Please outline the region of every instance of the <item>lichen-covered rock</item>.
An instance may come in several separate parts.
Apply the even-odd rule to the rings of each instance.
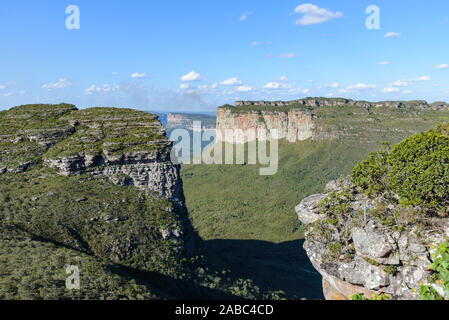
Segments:
[[[325,194],[316,194],[318,195],[313,195],[306,198],[301,201],[301,202],[295,209],[299,219],[303,224],[310,224],[322,218],[323,216],[319,214],[319,205],[321,201],[325,199],[327,195]]]
[[[170,151],[172,144],[165,136],[165,129],[153,114],[128,109],[94,108],[74,112],[61,118],[74,124],[74,133],[68,138],[57,144],[44,155],[44,161],[47,166],[58,169],[61,175],[88,174],[105,176],[118,185],[132,185],[146,191],[151,195],[176,201],[180,203],[184,201],[178,165],[174,165],[170,159]],[[118,176],[124,177],[124,181],[118,178]]]
[[[390,203],[382,196],[372,199],[367,198],[364,194],[357,192],[353,185],[348,183],[333,181],[326,186],[326,194],[313,195],[303,200],[296,208],[300,221],[307,225],[304,247],[314,267],[323,276],[325,296],[330,299],[350,299],[351,295],[362,293],[368,298],[373,294],[384,294],[398,300],[410,300],[419,299],[419,290],[422,284],[428,284],[431,273],[429,267],[433,260],[432,256],[435,252],[433,245],[442,244],[449,236],[449,219],[436,217],[423,217],[419,208],[403,208],[396,204]],[[442,289],[436,284],[431,284],[439,293]]]

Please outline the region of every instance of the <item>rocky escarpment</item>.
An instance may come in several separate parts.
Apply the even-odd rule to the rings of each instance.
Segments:
[[[167,124],[166,126],[168,131],[176,129],[185,129],[189,131],[193,131],[197,130],[199,131],[203,131],[211,129],[215,129],[216,125],[215,117],[205,115],[195,114],[187,114],[171,113],[167,113]],[[198,125],[194,127],[194,122]]]
[[[220,107],[217,111],[217,141],[223,141],[231,143],[243,143],[257,139],[264,141],[272,138],[279,139],[285,139],[291,142],[312,138],[315,125],[312,112],[300,110],[278,111],[258,111],[258,110],[239,113],[236,113],[229,109]],[[277,130],[276,136],[273,129]]]
[[[195,238],[185,207],[179,167],[170,162],[171,143],[165,136],[165,130],[154,115],[129,109],[99,108],[79,110],[73,105],[61,104],[57,105],[27,105],[0,112],[0,261],[8,261],[2,268],[0,280],[0,299],[107,299],[138,299],[155,297],[147,278],[138,285],[129,272],[150,273],[178,278],[183,274],[178,261],[194,248]],[[77,266],[80,270],[82,277],[80,290],[70,291],[65,288],[66,264]]]
[[[367,299],[373,296],[400,300],[427,299],[448,299],[449,289],[448,269],[449,264],[447,252],[449,245],[449,161],[449,127],[445,126],[407,138],[390,150],[373,153],[355,167],[350,177],[343,180],[330,182],[326,187],[325,193],[314,195],[302,200],[296,209],[299,219],[307,228],[304,248],[317,271],[323,276],[323,290],[327,299],[348,299],[364,295]]]
[[[380,204],[381,199],[371,200],[364,195],[356,192],[355,187],[348,180],[340,186],[336,181],[330,182],[326,188],[327,193],[310,196],[302,201],[295,209],[302,224],[308,225],[304,247],[314,267],[323,277],[323,291],[327,299],[332,300],[351,299],[351,296],[362,293],[368,298],[374,295],[385,294],[395,299],[402,300],[420,299],[419,291],[422,284],[429,284],[431,272],[429,267],[432,262],[431,254],[435,252],[432,245],[439,244],[449,237],[449,219],[434,218],[423,220],[422,224],[410,225],[402,229],[389,228],[374,215],[384,209],[391,214],[399,209],[394,206],[384,206]],[[341,225],[333,220],[323,213],[323,200],[344,191],[350,193],[350,199],[347,203],[347,214],[339,213],[343,216],[334,219],[344,220]],[[437,287],[440,292],[444,291]]]
[[[272,138],[285,139],[290,142],[294,142],[308,139],[319,140],[329,140],[346,137],[353,138],[368,144],[382,136],[386,140],[393,136],[406,136],[417,132],[415,127],[409,125],[414,121],[422,123],[431,119],[437,115],[432,113],[447,114],[449,110],[449,104],[437,102],[430,104],[424,101],[396,101],[370,102],[339,98],[308,98],[284,102],[250,101],[237,101],[235,106],[226,105],[217,109],[217,140],[232,143],[241,143],[257,139],[268,140]],[[386,126],[391,126],[391,121],[398,121],[393,132],[387,132]],[[361,122],[366,127],[365,131],[360,130]],[[274,129],[278,132],[276,136]]]
[[[71,136],[55,146],[44,155],[44,163],[53,168],[57,168],[62,175],[83,174],[102,175],[107,177],[117,185],[132,185],[142,189],[155,196],[183,202],[183,196],[179,173],[179,166],[171,164],[170,151],[172,144],[165,136],[165,128],[161,125],[156,116],[146,113],[123,109],[94,108],[79,111],[61,118],[74,126],[74,132]]]
[[[340,98],[306,98],[304,99],[300,99],[289,101],[236,101],[235,106],[238,107],[261,106],[276,107],[283,107],[297,105],[301,105],[310,107],[329,106],[335,107],[338,106],[353,105],[365,108],[371,108],[373,107],[378,108],[382,107],[403,108],[408,108],[428,110],[449,110],[449,104],[442,102],[435,102],[430,104],[427,102],[422,100],[414,101],[382,101],[378,102],[358,101],[350,99]]]

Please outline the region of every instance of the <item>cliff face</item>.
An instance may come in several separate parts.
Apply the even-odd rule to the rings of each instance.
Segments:
[[[0,280],[0,299],[62,299],[140,298],[153,296],[150,287],[132,282],[123,267],[177,277],[180,270],[176,262],[194,247],[194,236],[185,207],[179,167],[171,163],[169,156],[172,144],[165,136],[165,130],[155,115],[128,109],[100,108],[78,110],[72,105],[27,105],[0,112],[0,260],[9,262],[2,270],[3,275]],[[65,289],[65,264],[79,266],[82,277],[80,290],[70,291]],[[28,289],[19,289],[23,280]],[[47,270],[43,276],[39,270]]]
[[[415,300],[420,298],[419,291],[422,284],[431,285],[444,296],[444,292],[440,286],[430,283],[430,267],[435,251],[433,246],[444,242],[449,235],[449,219],[433,218],[425,219],[425,228],[421,223],[411,224],[399,229],[385,227],[385,221],[381,221],[372,213],[386,211],[392,213],[401,208],[392,205],[385,207],[381,204],[383,199],[370,199],[363,194],[358,193],[354,185],[347,179],[341,184],[335,181],[329,183],[326,188],[326,193],[311,196],[303,200],[296,208],[299,219],[308,227],[304,247],[313,265],[323,278],[323,292],[328,300],[343,300],[350,299],[352,295],[363,294],[368,298],[375,294],[384,294],[396,300]],[[346,213],[336,212],[343,224],[335,222],[322,212],[323,201],[344,190],[351,195]]]
[[[235,113],[228,109],[219,108],[217,111],[217,142],[222,141],[232,143],[243,143],[257,139],[262,140],[269,140],[272,134],[271,130],[275,129],[279,130],[276,138],[281,139],[285,139],[291,142],[308,139],[313,137],[313,130],[315,126],[313,119],[313,115],[309,112],[299,110],[281,111],[251,111],[239,113]],[[245,133],[250,133],[246,135],[238,135],[234,137],[225,134],[227,130],[241,130]]]
[[[449,104],[442,102],[435,102],[430,104],[425,101],[420,100],[414,101],[382,101],[378,102],[356,101],[351,99],[337,98],[306,98],[304,99],[300,99],[289,101],[236,101],[235,105],[238,107],[258,106],[279,107],[283,107],[295,105],[301,105],[310,107],[329,106],[335,107],[349,105],[349,104],[365,108],[373,108],[371,107],[379,108],[383,107],[400,108],[406,108],[426,110],[449,110]]]
[[[187,114],[167,113],[167,130],[171,130],[180,128],[185,129],[191,131],[195,130],[199,130],[203,131],[209,129],[215,129],[215,121],[214,117],[210,116],[194,114]],[[201,122],[201,128],[193,128],[194,121]]]
[[[154,115],[130,110],[106,109],[86,109],[61,118],[73,124],[74,132],[69,138],[58,144],[44,154],[44,163],[50,167],[58,169],[62,175],[81,174],[104,175],[117,185],[132,185],[158,197],[183,202],[182,186],[179,174],[179,166],[172,164],[170,160],[170,151],[172,144],[165,136],[165,129]]]

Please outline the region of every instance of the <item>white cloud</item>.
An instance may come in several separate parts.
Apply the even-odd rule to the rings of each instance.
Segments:
[[[275,82],[270,82],[264,85],[263,89],[290,89],[291,87],[291,86],[284,83],[279,83],[281,82],[273,81]]]
[[[301,93],[306,94],[308,94],[310,91],[310,89],[305,89],[301,91]]]
[[[302,4],[296,7],[294,11],[296,13],[303,14],[303,16],[295,21],[295,25],[307,25],[320,24],[331,20],[335,18],[340,18],[344,15],[340,12],[333,12],[327,9],[321,8],[313,4],[308,3],[306,4]]]
[[[406,94],[410,94],[414,92],[410,90],[406,90],[401,93]]]
[[[243,84],[242,81],[241,81],[236,77],[231,78],[227,79],[220,83],[223,85],[230,86],[241,85]]]
[[[242,22],[247,20],[250,14],[251,16],[252,12],[245,12],[247,13],[243,13],[239,18],[239,22]]]
[[[402,87],[410,85],[409,84],[409,82],[404,80],[397,80],[397,81],[390,83],[389,86],[398,86]]]
[[[274,55],[268,54],[264,57],[269,58],[276,58],[283,59],[296,58],[301,56],[301,54],[297,53],[284,53],[286,54]]]
[[[92,85],[84,90],[86,95],[91,95],[96,92],[101,93],[103,93],[117,91],[120,89],[120,86],[113,84],[103,84],[105,85],[101,86]]]
[[[388,65],[391,63],[388,61],[382,61],[377,64],[379,65]]]
[[[4,85],[0,85],[0,90],[2,90],[6,88],[6,86]]]
[[[147,74],[145,73],[141,73],[135,72],[137,73],[134,73],[130,76],[134,79],[140,79],[147,78]]]
[[[401,33],[399,32],[388,32],[383,36],[386,38],[399,38],[401,35]]]
[[[236,88],[237,91],[242,92],[248,92],[253,90],[253,88],[249,86],[240,86]]]
[[[13,95],[13,93],[11,92],[10,92],[3,94],[4,97],[8,97]]]
[[[181,81],[197,81],[201,79],[201,75],[198,73],[194,71],[191,71],[191,72],[181,77]]]
[[[444,69],[449,68],[449,64],[440,64],[438,65],[434,68],[440,69]]]
[[[385,87],[382,91],[382,92],[387,93],[391,93],[401,91],[396,87],[388,86],[390,87]]]
[[[335,88],[339,87],[339,83],[333,83],[331,84],[327,84],[326,83],[325,88]]]
[[[61,78],[55,83],[44,84],[42,87],[44,89],[52,90],[53,89],[63,89],[68,87],[72,85],[66,78]]]
[[[188,84],[181,84],[179,88],[182,89],[186,89],[190,88],[190,85]]]
[[[264,87],[264,88],[269,89],[277,89],[281,87],[281,84],[278,82],[271,82],[267,83]]]
[[[278,81],[282,81],[283,82],[288,81],[288,77],[284,75],[282,75],[279,79]]]
[[[376,85],[374,84],[356,83],[358,84],[351,85],[347,87],[348,90],[357,89],[372,89],[376,88]]]
[[[424,76],[417,78],[413,79],[413,81],[428,81],[432,78],[429,76]]]
[[[254,41],[250,44],[253,46],[258,46],[262,44],[258,41]]]
[[[112,72],[112,75],[116,76],[117,74],[118,76],[118,72]]]

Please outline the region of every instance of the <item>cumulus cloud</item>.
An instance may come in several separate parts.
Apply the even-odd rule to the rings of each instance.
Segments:
[[[105,85],[101,86],[92,85],[84,90],[86,95],[91,95],[96,92],[101,93],[111,92],[118,91],[120,88],[120,86],[111,84],[103,84]]]
[[[397,80],[397,81],[390,83],[389,86],[401,86],[399,87],[408,86],[409,84],[409,82],[405,80]]]
[[[417,78],[413,79],[413,81],[428,81],[432,78],[429,76],[424,76]]]
[[[61,78],[57,81],[58,82],[45,84],[41,87],[44,89],[52,90],[53,89],[63,89],[68,87],[72,85],[66,78]]]
[[[351,85],[347,87],[348,90],[357,89],[372,89],[376,88],[376,85],[374,84],[356,83],[358,84]]]
[[[253,90],[253,88],[249,86],[238,86],[236,89],[237,91],[242,92],[248,92]]]
[[[221,85],[232,86],[241,85],[243,84],[242,81],[241,81],[236,77],[231,78],[227,79],[222,82],[221,81]]]
[[[283,82],[288,81],[288,77],[284,75],[283,75],[279,78],[278,82],[279,81]]]
[[[263,89],[288,89],[292,87],[284,83],[279,83],[281,82],[273,81],[275,82],[270,82],[264,85]]]
[[[10,92],[3,94],[4,97],[8,97],[13,95],[13,93],[11,92]]]
[[[401,35],[401,33],[399,32],[388,32],[383,36],[386,38],[399,38]]]
[[[137,73],[134,73],[130,76],[134,79],[140,79],[147,78],[147,74],[145,73],[141,73],[135,72]]]
[[[387,87],[385,87],[382,91],[382,92],[387,93],[391,93],[400,91],[397,87],[389,86]]]
[[[197,81],[201,79],[201,75],[198,73],[194,71],[191,71],[191,72],[181,77],[181,81]]]
[[[182,89],[186,89],[190,88],[190,85],[188,84],[183,83],[185,84],[181,84],[179,88]]]
[[[440,64],[438,65],[434,68],[440,69],[444,69],[449,68],[449,64]]]
[[[317,5],[306,3],[307,4],[302,4],[296,7],[294,11],[295,13],[302,14],[302,17],[296,20],[295,23],[297,25],[307,25],[320,24],[331,20],[337,18],[343,17],[343,13],[337,11],[333,12],[330,10],[318,7]]]
[[[247,20],[250,14],[251,16],[252,12],[246,12],[242,14],[239,18],[239,22],[242,22]]]
[[[377,64],[379,65],[388,65],[391,63],[388,61],[382,61]]]

